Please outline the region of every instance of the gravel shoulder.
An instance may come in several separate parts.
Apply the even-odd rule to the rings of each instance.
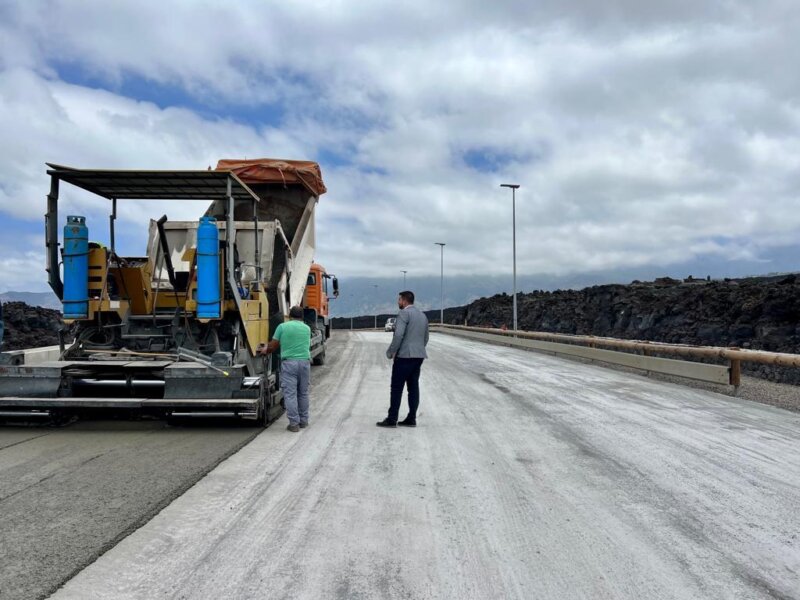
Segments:
[[[273,427],[225,461],[143,527],[119,543],[59,590],[54,598],[523,598],[686,598],[793,598],[800,587],[800,451],[800,414],[696,389],[524,351],[434,334],[422,378],[422,405],[417,429],[376,429],[387,408],[390,364],[382,355],[390,335],[379,333],[339,334],[344,343],[326,376],[314,381],[311,427],[296,435]]]

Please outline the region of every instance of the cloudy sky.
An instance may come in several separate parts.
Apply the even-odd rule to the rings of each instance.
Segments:
[[[386,282],[389,290],[405,268],[421,283],[439,274],[438,241],[446,242],[446,273],[453,281],[507,281],[511,270],[511,201],[503,182],[521,183],[517,201],[518,270],[525,281],[629,272],[660,274],[689,265],[719,275],[775,271],[800,262],[800,69],[800,5],[794,0],[605,0],[347,2],[343,1],[239,2],[138,2],[0,0],[0,289],[46,290],[42,229],[47,183],[44,161],[80,167],[131,168],[205,168],[223,157],[303,158],[320,161],[329,191],[320,201],[318,222],[319,260],[346,280]],[[121,207],[121,250],[136,254],[143,251],[146,219],[167,212],[171,218],[197,217],[148,203]],[[62,214],[84,214],[104,232],[108,206],[65,188]]]

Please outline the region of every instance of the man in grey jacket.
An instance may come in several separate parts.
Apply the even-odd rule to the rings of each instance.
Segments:
[[[399,312],[396,320],[394,336],[386,354],[388,358],[393,360],[391,383],[390,408],[386,419],[377,423],[379,427],[394,427],[400,426],[416,427],[416,415],[419,404],[419,379],[422,362],[427,357],[426,348],[429,338],[428,320],[424,314],[414,306],[414,294],[410,291],[404,291],[399,294],[398,301]],[[400,406],[404,387],[408,389],[409,412],[405,420],[398,422]]]

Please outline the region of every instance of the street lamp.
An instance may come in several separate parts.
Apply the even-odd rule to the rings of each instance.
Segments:
[[[375,313],[374,320],[374,327],[377,331],[377,313]],[[376,295],[377,293],[377,288],[379,287],[378,284],[373,284],[373,286],[375,289]]]
[[[440,319],[440,323],[444,324],[443,316],[444,304],[443,279],[443,253],[444,247],[447,243],[441,243],[437,242],[433,244],[440,246],[441,254],[441,300]]]
[[[512,223],[513,257],[513,330],[516,335],[517,332],[517,298],[516,275],[516,237],[515,214],[515,191],[521,186],[518,184],[501,184],[500,187],[510,188],[512,191]]]
[[[403,286],[403,290],[405,290],[406,286],[406,275],[408,271],[406,270],[401,270],[401,271],[403,274],[404,279]]]
[[[353,328],[353,316],[351,311],[350,324],[350,329],[352,332]],[[347,295],[349,299],[352,299],[354,295],[351,293]]]

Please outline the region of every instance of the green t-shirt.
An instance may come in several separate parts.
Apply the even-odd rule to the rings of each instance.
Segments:
[[[280,354],[282,360],[310,360],[310,349],[311,331],[309,326],[300,320],[290,320],[279,325],[274,332],[273,339],[280,341]]]

